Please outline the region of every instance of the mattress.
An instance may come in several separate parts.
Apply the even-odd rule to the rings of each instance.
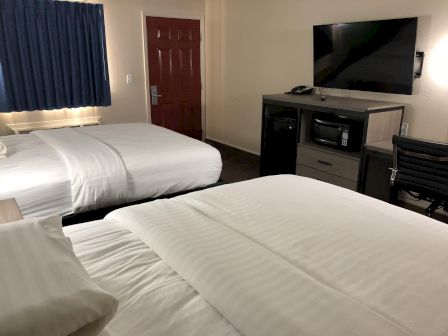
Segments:
[[[169,194],[205,186],[217,182],[221,172],[222,164],[219,152],[207,144],[160,127],[148,124],[114,124],[79,128],[77,131],[96,139],[115,151],[123,161],[127,172],[127,202]],[[16,198],[24,217],[45,216],[53,214],[66,215],[74,212],[72,199],[70,175],[64,162],[55,150],[33,134],[0,137],[8,149],[8,158],[0,161],[0,199]]]
[[[119,307],[116,315],[107,327],[105,335],[120,336],[128,335],[137,336],[157,335],[164,336],[196,336],[200,335],[219,336],[235,336],[240,334],[182,278],[167,265],[154,251],[128,230],[114,221],[103,221],[64,227],[65,234],[71,239],[75,253],[91,277],[96,283],[119,299]]]
[[[105,219],[117,221],[134,233],[196,290],[238,330],[245,335],[303,335],[362,336],[446,335],[448,331],[447,313],[448,309],[448,227],[440,222],[334,185],[296,176],[274,176],[228,185],[221,186],[167,200],[162,200],[120,209],[109,214]]]

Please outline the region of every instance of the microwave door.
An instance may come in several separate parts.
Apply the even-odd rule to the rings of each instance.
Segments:
[[[323,144],[326,145],[335,146],[333,147],[337,146],[337,141],[330,140],[322,138],[316,138],[316,142],[317,140],[318,142]]]
[[[314,119],[315,124],[314,129],[315,141],[324,145],[329,145],[337,148],[340,135],[340,124],[319,120],[321,119]]]

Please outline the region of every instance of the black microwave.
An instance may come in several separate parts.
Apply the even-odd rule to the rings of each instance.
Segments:
[[[360,151],[361,149],[363,129],[363,122],[329,114],[314,113],[312,119],[311,139],[316,143],[336,148],[337,149],[350,152]]]

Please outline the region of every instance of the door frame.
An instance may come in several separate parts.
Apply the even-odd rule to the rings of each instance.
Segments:
[[[166,13],[162,14],[145,11],[141,11],[141,15],[143,35],[144,70],[145,78],[145,94],[146,108],[147,122],[152,124],[151,115],[151,111],[150,86],[149,77],[148,52],[148,45],[147,30],[146,17],[156,17],[178,19],[188,19],[200,21],[200,32],[201,36],[200,45],[200,55],[201,91],[201,118],[202,140],[205,140],[206,136],[206,84],[205,86],[206,74],[205,49],[205,23],[204,16],[189,16],[169,15]]]

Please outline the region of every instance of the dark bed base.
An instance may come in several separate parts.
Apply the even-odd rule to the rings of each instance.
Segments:
[[[174,197],[186,194],[197,191],[203,190],[225,184],[225,182],[219,181],[217,183],[203,187],[188,190],[166,195],[161,196],[156,198],[149,198],[132,202],[108,207],[99,209],[77,214],[68,215],[62,218],[62,222],[63,226],[67,226],[80,223],[97,220],[103,219],[107,214],[117,209],[133,205],[154,201],[160,199],[165,199]]]

